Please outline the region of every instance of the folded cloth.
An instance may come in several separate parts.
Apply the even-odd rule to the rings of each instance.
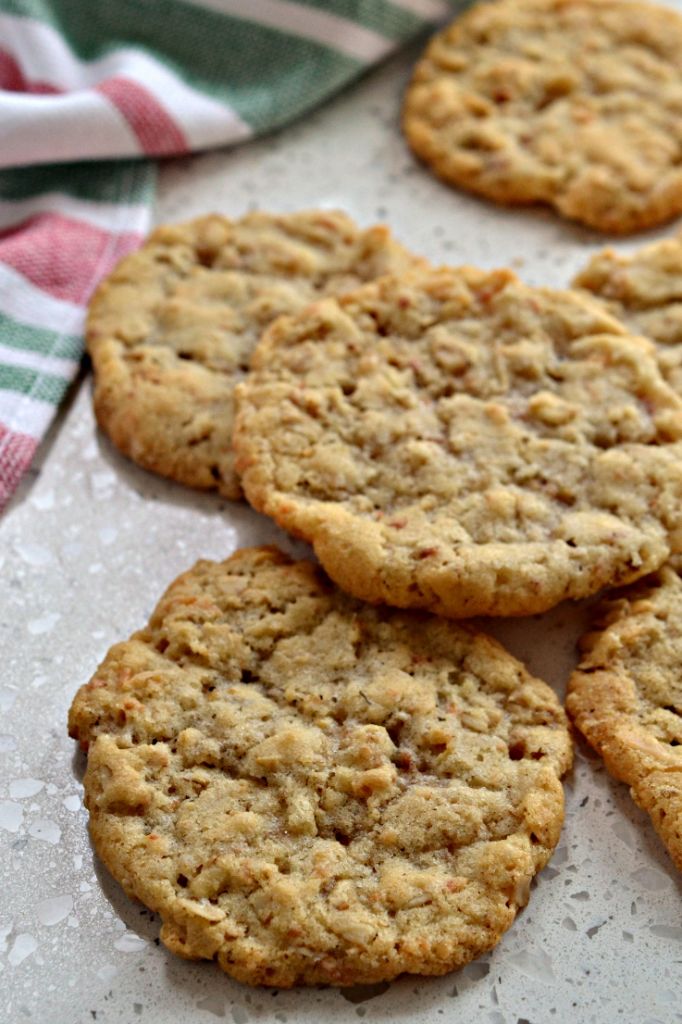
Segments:
[[[431,24],[444,19],[465,0],[113,0],[0,0],[0,511],[17,486],[80,364],[84,310],[95,286],[123,255],[136,247],[149,226],[155,181],[154,157],[166,157],[240,142],[282,125],[316,105]]]

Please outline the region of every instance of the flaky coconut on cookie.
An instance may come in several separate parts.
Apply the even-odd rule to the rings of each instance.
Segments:
[[[171,950],[185,957],[212,959],[241,982],[272,985],[373,983],[407,972],[442,975],[494,946],[528,898],[531,880],[547,861],[559,838],[563,814],[562,776],[571,765],[571,743],[563,710],[551,689],[530,674],[495,641],[441,618],[370,607],[342,594],[311,563],[294,563],[273,548],[242,550],[222,564],[201,562],[170,586],[144,629],[112,648],[92,679],[77,693],[69,717],[70,732],[89,753],[84,785],[94,847],[117,881],[164,919],[160,937]]]
[[[629,582],[658,567],[682,541],[682,402],[661,377],[650,342],[632,335],[599,304],[578,293],[528,287],[508,271],[489,272],[466,268],[417,271],[384,279],[341,298],[318,302],[297,318],[283,318],[267,332],[255,352],[249,380],[240,386],[234,444],[247,500],[293,534],[310,541],[327,572],[344,590],[368,601],[423,608],[446,616],[521,615],[544,611],[565,598],[584,598],[605,586]]]

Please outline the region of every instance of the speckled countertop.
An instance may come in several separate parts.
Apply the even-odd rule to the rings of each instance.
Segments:
[[[485,1024],[542,1024],[569,1019],[584,1024],[667,1024],[682,1020],[682,883],[645,817],[583,745],[567,787],[567,819],[560,847],[534,887],[531,903],[494,951],[459,972],[438,980],[407,979],[369,989],[280,992],[243,988],[210,965],[182,962],[158,945],[159,920],[127,898],[92,855],[81,801],[83,760],[66,734],[66,716],[72,694],[91,674],[110,644],[142,625],[167,583],[199,557],[224,558],[238,546],[275,540],[292,551],[288,538],[247,507],[189,491],[146,474],[119,456],[95,428],[86,377],[43,448],[37,463],[0,525],[0,1019],[5,1024],[34,1020],[47,1024],[190,1021],[273,1024],[403,1020],[423,1024],[452,1020]],[[435,261],[513,266],[528,282],[563,285],[601,242],[594,235],[559,221],[551,213],[503,211],[447,189],[414,163],[396,130],[399,98],[416,50],[402,55],[303,124],[236,151],[174,162],[163,169],[158,220],[180,219],[216,209],[236,216],[254,207],[286,211],[315,206],[342,207],[363,224],[386,219],[403,242]],[[491,629],[535,672],[563,693],[582,617],[581,607],[561,607],[541,618],[494,623]]]

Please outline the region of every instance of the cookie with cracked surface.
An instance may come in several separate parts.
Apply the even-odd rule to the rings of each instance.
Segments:
[[[618,253],[612,249],[606,249],[596,254],[574,280],[574,286],[585,289],[605,303],[610,312],[624,322],[628,328],[650,338],[657,345],[659,366],[665,378],[678,394],[682,395],[682,239],[669,238],[644,247],[629,255]]]
[[[263,329],[280,314],[296,312],[317,297],[346,290],[385,274],[424,262],[409,254],[382,225],[361,231],[343,212],[312,211],[286,215],[252,213],[235,222],[217,214],[174,226],[158,227],[139,251],[125,258],[98,289],[90,305],[86,335],[95,373],[94,404],[98,423],[122,452],[144,468],[195,488],[216,489],[229,498],[241,497],[231,449],[234,385],[247,374],[250,354]]]
[[[439,176],[453,184],[504,204],[549,204],[563,215],[609,233],[628,233],[660,223],[682,213],[682,17],[675,11],[634,0],[500,0],[475,6],[433,39],[416,68],[404,102],[403,127],[410,146]]]
[[[613,594],[595,610],[593,630],[582,639],[583,659],[570,680],[566,706],[578,729],[603,758],[610,773],[630,786],[634,801],[650,815],[654,825],[678,869],[682,870],[682,635],[682,561],[678,558],[626,590]]]
[[[446,620],[365,605],[340,592],[309,562],[294,563],[275,549],[244,549],[223,563],[201,562],[171,585],[144,629],[111,650],[91,681],[79,690],[69,714],[70,733],[89,751],[84,788],[95,848],[124,889],[162,915],[164,944],[184,957],[212,959],[241,982],[282,986],[321,983],[348,985],[390,979],[403,972],[442,975],[495,945],[528,897],[530,883],[558,842],[563,815],[562,776],[571,765],[572,749],[563,710],[550,687],[533,677],[495,641]]]
[[[254,355],[250,379],[239,387],[234,445],[248,501],[292,533],[311,541],[325,570],[343,589],[365,600],[426,609],[453,617],[529,614],[545,610],[565,598],[582,598],[610,584],[629,582],[659,566],[682,540],[681,400],[661,379],[649,341],[631,335],[588,296],[525,286],[510,272],[443,268],[387,278],[342,297],[321,301],[299,318],[283,318],[265,334]]]

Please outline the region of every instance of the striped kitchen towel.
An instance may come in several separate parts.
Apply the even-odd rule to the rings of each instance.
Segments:
[[[282,125],[325,99],[428,25],[446,19],[464,0],[0,0],[0,510],[17,486],[80,364],[84,309],[95,285],[123,255],[136,247],[149,226],[155,179],[153,157],[166,157],[242,141]]]

